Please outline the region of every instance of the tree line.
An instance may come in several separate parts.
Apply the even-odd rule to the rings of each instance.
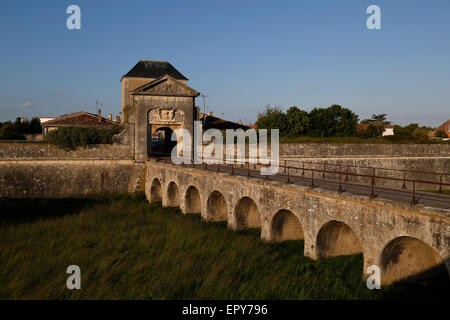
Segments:
[[[19,118],[16,118],[15,122],[10,121],[4,122],[0,122],[0,140],[25,140],[25,134],[38,134],[42,133],[42,127],[39,118],[32,118],[31,120]]]
[[[280,108],[267,105],[265,109],[262,113],[258,113],[256,124],[258,129],[279,129],[282,136],[301,136],[306,135],[316,137],[345,137],[354,135],[356,132],[356,127],[359,117],[349,109],[337,105],[333,105],[327,108],[315,108],[308,112],[302,110],[295,106],[291,107],[285,112]]]
[[[316,107],[309,112],[302,110],[295,106],[291,107],[285,112],[280,108],[267,105],[263,112],[258,113],[256,124],[258,129],[279,129],[280,136],[291,137],[300,137],[302,136],[324,138],[329,137],[350,137],[354,136],[362,138],[376,138],[382,136],[386,125],[391,125],[391,121],[387,121],[387,114],[373,114],[371,118],[362,120],[358,128],[359,116],[349,109],[335,104],[325,108]],[[415,122],[405,126],[394,125],[394,136],[401,137],[407,137],[425,140],[429,138],[433,129],[430,127],[420,126]],[[438,137],[446,138],[447,134],[443,131],[438,131],[435,136]]]

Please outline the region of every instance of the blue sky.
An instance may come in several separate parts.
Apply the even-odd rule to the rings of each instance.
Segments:
[[[18,117],[53,116],[81,110],[96,112],[96,99],[103,102],[103,114],[120,112],[121,103],[120,78],[140,59],[168,60],[191,81],[187,84],[210,97],[207,101],[208,110],[228,119],[254,123],[258,112],[268,104],[286,109],[294,105],[306,110],[337,104],[350,108],[363,119],[374,113],[387,113],[390,120],[400,124],[414,122],[435,127],[450,118],[450,26],[448,19],[450,4],[449,0],[417,1],[406,0],[376,1],[345,0],[271,1],[148,1],[82,1],[42,0],[38,1],[2,0],[0,4],[0,122]],[[75,3],[81,7],[81,30],[67,30],[66,25],[66,7]],[[380,5],[382,30],[367,30],[366,25],[366,8],[371,4]],[[198,97],[196,105],[203,106],[203,101]]]

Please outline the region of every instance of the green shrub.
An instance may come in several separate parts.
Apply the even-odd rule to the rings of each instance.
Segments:
[[[418,128],[419,128],[418,124],[414,123],[415,124],[410,124],[407,126],[403,127],[399,126],[395,126],[394,129],[394,135],[399,136],[413,136],[413,132]]]
[[[435,135],[435,137],[442,138],[448,138],[448,137],[447,133],[443,130],[438,130]]]
[[[15,126],[19,131],[20,132],[24,134],[37,134],[42,133],[42,127],[39,119],[37,118],[32,118],[32,120],[17,118],[14,124]]]
[[[4,124],[0,127],[0,140],[25,140],[25,136],[20,131],[15,124],[9,121]]]
[[[16,118],[16,122],[8,121],[0,124],[0,140],[25,140],[24,134],[37,134],[42,133],[42,129],[40,121],[38,118],[33,118],[31,121],[26,119]]]
[[[429,131],[427,129],[423,128],[416,128],[413,133],[413,137],[417,139],[421,139],[425,140],[429,138]]]
[[[384,131],[384,126],[379,124],[375,124],[373,123],[369,125],[366,130],[362,130],[356,133],[355,136],[365,139],[373,138],[372,139],[382,136],[382,135]]]
[[[45,141],[49,143],[65,149],[73,150],[80,146],[85,147],[89,145],[100,144],[112,144],[112,137],[116,134],[120,132],[121,128],[117,125],[110,128],[79,127],[62,127],[48,133],[45,138]]]

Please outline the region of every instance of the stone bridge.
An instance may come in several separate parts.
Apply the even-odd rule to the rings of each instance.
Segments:
[[[183,167],[154,161],[147,161],[146,194],[149,201],[162,201],[163,206],[179,206],[183,213],[200,213],[205,221],[227,221],[229,229],[260,228],[262,241],[304,240],[304,255],[313,259],[362,253],[364,258],[363,276],[368,278],[367,266],[374,265],[381,267],[381,284],[388,284],[400,280],[414,278],[424,279],[439,274],[447,278],[450,271],[450,216],[448,211],[415,206],[362,196],[349,195],[258,178],[233,175]]]

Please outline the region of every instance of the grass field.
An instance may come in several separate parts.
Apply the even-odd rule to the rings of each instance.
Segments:
[[[238,232],[228,230],[225,223],[206,223],[197,215],[182,215],[178,208],[163,208],[158,204],[149,204],[142,194],[130,194],[116,195],[104,194],[90,197],[68,199],[3,201],[0,206],[0,299],[370,299],[393,298],[449,298],[448,284],[395,286],[385,287],[381,290],[368,290],[362,279],[362,255],[340,257],[315,261],[302,256],[303,242],[266,243],[259,240],[259,230],[250,230]],[[68,290],[66,286],[68,265],[78,265],[81,269],[81,290]]]

